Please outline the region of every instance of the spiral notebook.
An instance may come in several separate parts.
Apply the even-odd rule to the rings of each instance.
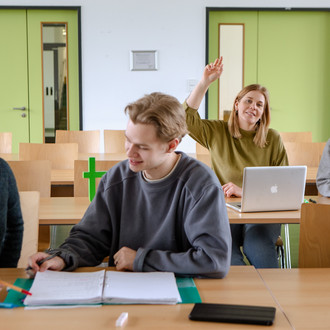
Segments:
[[[101,272],[90,272],[86,273],[72,272],[54,272],[48,271],[44,273],[37,273],[35,280],[18,278],[15,282],[16,285],[32,292],[33,302],[21,293],[10,289],[4,302],[13,304],[17,307],[30,306],[54,306],[100,304],[117,304],[121,303],[130,304],[148,304],[155,303],[159,304],[192,303],[199,303],[201,300],[193,279],[189,277],[174,277],[174,273],[165,273],[161,272],[149,273],[145,273],[115,272],[102,270]],[[114,291],[109,289],[116,287],[119,294],[115,295]],[[157,291],[151,296],[150,291]],[[103,290],[100,294],[100,286]],[[88,292],[85,292],[87,286]],[[128,288],[130,292],[127,293]]]
[[[102,270],[95,272],[58,272],[52,271],[38,272],[31,287],[30,291],[32,295],[25,298],[24,305],[28,306],[43,305],[66,305],[107,303],[124,304],[175,304],[182,301],[176,283],[174,274],[169,272],[154,272],[146,273],[126,272],[108,271]]]

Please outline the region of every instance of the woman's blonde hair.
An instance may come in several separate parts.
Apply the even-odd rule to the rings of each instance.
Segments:
[[[154,92],[143,97],[132,103],[127,105],[124,112],[129,115],[130,120],[135,124],[139,123],[142,124],[153,124],[156,128],[156,133],[158,138],[165,142],[168,142],[176,138],[180,140],[188,133],[186,121],[185,112],[182,105],[175,97],[165,94],[157,92]]]
[[[239,124],[238,115],[235,106],[236,102],[240,102],[240,101],[245,95],[251,91],[258,91],[263,94],[265,99],[264,110],[262,115],[260,119],[256,124],[255,131],[256,129],[256,134],[253,140],[256,145],[261,148],[265,147],[267,143],[266,139],[270,122],[270,117],[269,95],[268,90],[264,87],[258,84],[253,84],[245,87],[239,92],[234,102],[231,114],[228,121],[228,125],[229,131],[233,137],[237,138],[241,138],[241,134],[239,128]]]

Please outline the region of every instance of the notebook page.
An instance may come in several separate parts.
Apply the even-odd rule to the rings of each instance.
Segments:
[[[37,272],[35,279],[30,290],[33,296],[27,296],[24,302],[25,305],[45,305],[68,304],[100,303],[102,299],[102,294],[105,270],[94,272],[86,272],[82,273],[76,272],[61,272],[53,271]]]
[[[103,296],[104,301],[110,303],[154,304],[175,304],[182,301],[177,287],[174,274],[169,272],[147,272],[143,273],[131,272],[125,272],[107,271],[105,277],[105,282]]]

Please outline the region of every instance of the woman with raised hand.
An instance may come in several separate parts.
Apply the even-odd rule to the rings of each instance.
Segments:
[[[228,122],[221,120],[211,120],[201,119],[197,111],[211,83],[219,79],[223,71],[223,61],[221,57],[205,67],[201,79],[184,103],[188,128],[191,137],[210,151],[212,167],[221,183],[226,197],[234,196],[241,197],[242,191],[243,169],[249,166],[283,166],[288,165],[287,155],[282,141],[278,132],[269,128],[270,120],[270,112],[269,97],[267,89],[259,84],[255,84],[244,87],[238,94],[233,103],[232,111]],[[278,262],[275,244],[281,230],[281,224],[231,224],[232,242],[232,265],[245,265],[243,252],[251,264],[258,268],[278,268]]]

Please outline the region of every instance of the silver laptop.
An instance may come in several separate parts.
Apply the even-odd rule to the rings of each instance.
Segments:
[[[227,206],[241,212],[277,211],[292,210],[296,210],[300,209],[303,202],[305,189],[307,168],[306,166],[267,166],[263,167],[248,167],[244,168],[243,178],[242,195],[241,202],[235,203],[227,203]]]

